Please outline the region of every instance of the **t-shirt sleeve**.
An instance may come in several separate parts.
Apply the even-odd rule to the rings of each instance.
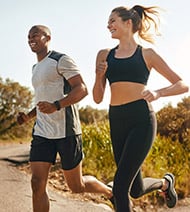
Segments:
[[[74,61],[71,57],[67,55],[63,55],[60,59],[58,63],[58,70],[59,74],[60,74],[68,80],[68,79],[73,77],[81,73],[80,72],[80,71],[78,67]]]

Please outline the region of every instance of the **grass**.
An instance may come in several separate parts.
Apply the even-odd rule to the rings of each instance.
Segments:
[[[171,139],[162,137],[157,135],[156,139],[142,167],[142,173],[144,177],[149,177],[162,178],[166,172],[170,172],[174,174],[176,178],[176,190],[179,196],[179,199],[182,199],[190,195],[189,172],[190,174],[190,154],[188,150],[183,147],[178,141],[172,141]],[[99,179],[107,183],[108,182],[113,179],[116,168],[113,157],[113,155],[109,133],[109,126],[107,121],[97,124],[85,125],[82,126],[83,132],[83,143],[85,156],[83,165],[83,169],[85,174],[90,174],[95,175]],[[153,192],[140,199],[137,204],[141,204],[147,201],[153,204],[163,204],[163,198],[159,196],[157,192]]]

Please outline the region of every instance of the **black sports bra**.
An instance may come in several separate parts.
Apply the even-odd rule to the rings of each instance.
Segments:
[[[106,76],[109,81],[110,84],[115,82],[124,81],[140,83],[146,85],[147,83],[150,72],[147,67],[145,63],[144,59],[142,55],[142,47],[138,45],[134,54],[131,56],[127,58],[115,58],[115,51],[118,47],[111,49],[107,57],[107,59],[108,67],[106,72]]]

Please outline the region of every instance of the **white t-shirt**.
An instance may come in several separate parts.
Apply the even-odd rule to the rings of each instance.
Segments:
[[[80,71],[75,63],[69,56],[64,54],[58,61],[51,56],[56,52],[51,51],[44,59],[33,66],[32,74],[32,84],[34,88],[35,94],[35,105],[40,101],[44,101],[53,102],[62,99],[67,94],[64,94],[64,84],[65,86],[64,78],[67,80],[72,77],[78,75]],[[45,114],[40,112],[36,106],[37,115],[36,117],[36,121],[33,134],[36,135],[51,139],[62,138],[72,135],[77,134],[81,134],[80,120],[79,119],[78,110],[74,110],[74,106],[63,108],[60,110],[50,114]]]

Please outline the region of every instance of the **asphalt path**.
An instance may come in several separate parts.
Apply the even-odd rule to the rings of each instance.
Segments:
[[[32,212],[32,194],[30,186],[30,176],[19,171],[14,165],[28,161],[29,149],[30,148],[29,144],[0,144],[0,212]],[[106,205],[102,204],[96,204],[91,202],[75,200],[64,197],[49,188],[48,187],[48,191],[50,199],[50,212],[109,212],[114,211]],[[184,205],[179,204],[175,208],[171,209],[164,208],[160,208],[157,212],[190,212],[190,205]],[[140,208],[135,210],[137,212],[143,212]]]
[[[31,194],[32,196],[30,185],[30,176],[19,171],[15,166],[15,164],[21,163],[28,160],[29,144],[14,144],[12,145],[0,145],[0,212],[32,212],[32,199]],[[101,204],[96,204],[91,202],[75,200],[68,199],[62,196],[49,188],[48,188],[50,200],[50,212],[108,212],[113,211],[107,205]]]

